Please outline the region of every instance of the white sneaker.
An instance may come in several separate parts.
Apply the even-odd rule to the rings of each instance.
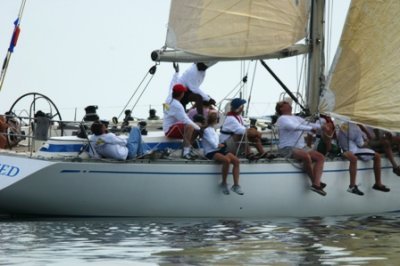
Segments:
[[[244,195],[244,192],[242,191],[240,186],[238,185],[233,185],[231,188],[232,191],[240,195]]]

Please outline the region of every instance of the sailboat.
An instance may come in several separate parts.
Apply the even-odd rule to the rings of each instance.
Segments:
[[[182,217],[295,217],[351,215],[396,211],[400,210],[400,179],[392,173],[392,168],[385,158],[382,163],[382,179],[391,190],[390,194],[372,190],[374,179],[372,162],[358,162],[358,178],[366,195],[361,197],[347,192],[349,162],[340,158],[327,158],[324,167],[323,180],[326,184],[327,196],[323,197],[311,191],[309,182],[299,163],[283,158],[277,158],[271,161],[263,159],[253,163],[241,158],[240,182],[245,194],[241,196],[236,194],[224,195],[219,190],[220,166],[212,161],[199,159],[191,161],[173,157],[137,159],[122,162],[102,159],[93,159],[82,156],[81,148],[88,143],[87,139],[74,136],[60,136],[41,141],[36,150],[4,149],[0,151],[0,212],[12,214],[66,216]],[[372,0],[354,0],[351,4],[336,57],[329,76],[325,79],[324,58],[324,0],[240,1],[172,0],[165,48],[152,52],[152,59],[158,62],[193,62],[243,60],[262,60],[302,55],[308,56],[308,81],[305,110],[311,115],[323,113],[391,131],[400,131],[400,115],[393,107],[398,106],[399,98],[396,88],[400,80],[396,72],[400,57],[396,55],[400,41],[398,31],[400,4],[397,0],[376,1]],[[144,137],[145,142],[167,145],[169,140],[155,132]]]

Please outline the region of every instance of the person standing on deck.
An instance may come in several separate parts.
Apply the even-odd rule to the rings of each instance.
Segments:
[[[276,112],[279,116],[276,123],[278,128],[279,136],[279,144],[278,146],[280,154],[286,157],[290,157],[301,161],[305,171],[309,177],[312,183],[311,190],[325,196],[327,193],[322,189],[327,185],[321,181],[321,179],[325,158],[322,154],[314,150],[305,149],[306,145],[303,136],[304,132],[312,133],[316,133],[316,131],[322,127],[318,124],[310,123],[300,117],[292,115],[292,106],[286,101],[282,101],[277,103],[275,108]]]

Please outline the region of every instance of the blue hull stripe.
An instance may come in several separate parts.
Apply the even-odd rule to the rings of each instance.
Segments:
[[[61,170],[61,173],[79,173],[81,172],[99,174],[131,174],[152,175],[156,175],[154,174],[161,175],[199,175],[216,174],[220,174],[220,172],[163,172],[151,172],[145,171],[147,172],[141,171],[111,171],[89,170],[90,171],[82,170],[84,171],[78,170]],[[290,174],[294,174],[303,173],[303,171],[280,171],[278,172],[241,172],[241,174],[252,175],[275,175]],[[325,170],[324,173],[347,172],[348,172],[348,169],[340,169],[336,170]],[[366,171],[371,170],[374,168],[359,168],[358,171]],[[388,169],[392,167],[382,167],[382,169]]]

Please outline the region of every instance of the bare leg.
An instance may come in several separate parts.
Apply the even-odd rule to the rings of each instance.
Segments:
[[[313,170],[312,165],[312,160],[309,154],[305,151],[301,149],[293,149],[293,158],[299,160],[303,163],[303,166],[306,173],[309,177],[312,183],[319,186],[319,180],[317,185],[316,183],[315,183]]]
[[[314,182],[315,185],[320,186],[320,182],[322,175],[325,158],[323,155],[318,152],[314,150],[308,151],[312,161],[315,161],[313,170]]]
[[[357,161],[358,159],[352,152],[348,151],[346,152],[344,152],[343,155],[346,159],[348,159],[350,163],[349,167],[350,181],[350,187],[354,187],[356,184],[357,165]]]
[[[257,150],[259,154],[264,154],[265,151],[260,138],[256,138],[255,141],[255,145]]]
[[[191,147],[192,139],[192,137],[194,133],[194,127],[190,125],[185,125],[184,132],[183,146],[186,147]]]
[[[216,153],[213,158],[216,161],[222,163],[222,184],[227,184],[227,177],[229,172],[229,168],[230,162],[231,162],[229,157],[224,155],[220,153]]]
[[[385,139],[382,139],[380,142],[380,143],[384,150],[386,156],[392,165],[393,168],[397,168],[398,165],[397,164],[394,159],[392,149],[389,141]]]
[[[248,134],[247,140],[250,142],[254,143],[255,146],[259,154],[264,154],[264,148],[261,141],[261,137],[262,137],[260,132],[259,132],[255,129],[252,128],[247,130]]]
[[[373,166],[374,170],[375,180],[375,184],[378,186],[382,186],[381,177],[381,158],[380,154],[376,152],[375,154]]]
[[[240,166],[240,162],[238,158],[234,155],[231,153],[226,154],[228,155],[224,155],[229,158],[230,158],[230,161],[233,166],[232,173],[233,173],[233,177],[234,185],[239,185],[239,180]]]

